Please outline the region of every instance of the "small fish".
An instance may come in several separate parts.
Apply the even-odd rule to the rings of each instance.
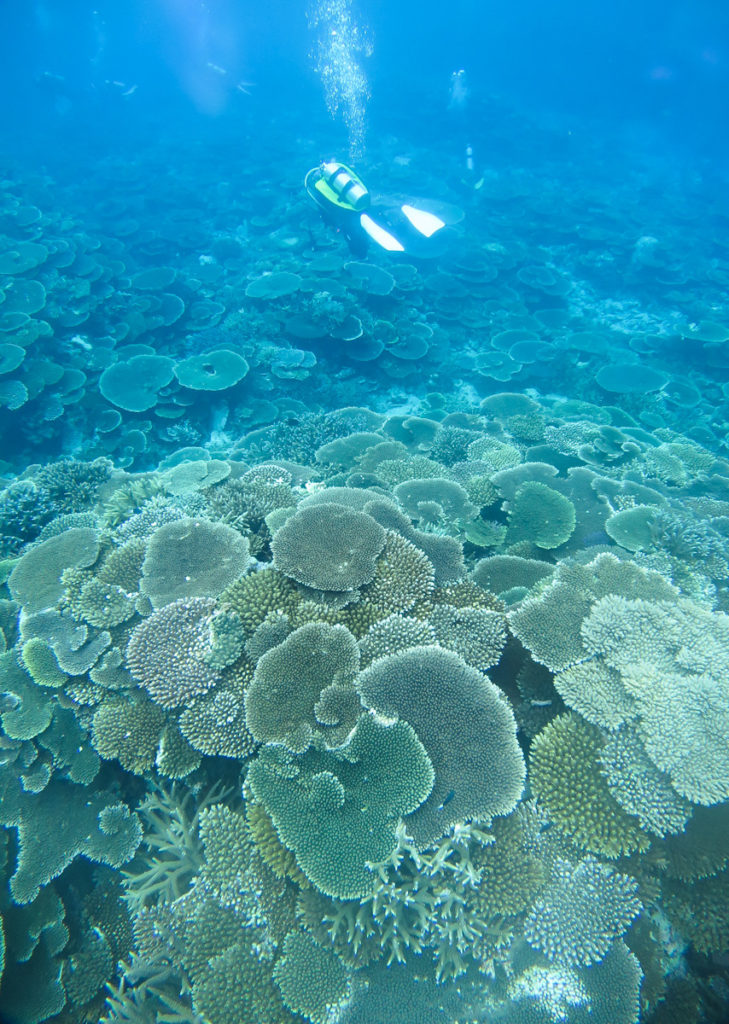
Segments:
[[[227,76],[228,70],[212,62],[208,61],[207,63],[207,67],[216,73],[222,76]]]
[[[132,96],[138,89],[138,85],[136,84],[129,86],[124,82],[117,80],[109,80],[105,80],[105,85],[118,91],[118,94],[124,97]]]
[[[437,809],[440,810],[444,809],[447,804],[449,804],[455,795],[455,790],[451,789]]]

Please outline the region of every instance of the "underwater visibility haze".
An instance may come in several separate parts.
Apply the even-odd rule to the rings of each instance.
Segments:
[[[725,1024],[729,1019],[729,362],[729,11],[714,0],[614,1],[266,0],[3,0],[0,24],[0,1024]]]

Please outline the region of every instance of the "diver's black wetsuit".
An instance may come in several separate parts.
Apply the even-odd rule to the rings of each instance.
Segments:
[[[370,241],[369,237],[361,226],[360,214],[353,210],[347,210],[332,205],[325,207],[317,202],[324,223],[331,227],[346,240],[351,254],[361,260],[366,255]]]

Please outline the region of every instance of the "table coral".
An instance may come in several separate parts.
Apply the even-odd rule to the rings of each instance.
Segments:
[[[610,734],[600,755],[602,769],[612,793],[627,812],[637,817],[643,829],[658,836],[682,832],[692,815],[692,805],[673,788],[668,777],[659,770],[646,751],[634,727],[627,725]]]
[[[216,606],[211,598],[193,597],[188,600],[180,599],[164,606],[136,626],[131,634],[126,651],[127,666],[134,679],[143,686],[155,702],[165,707],[175,707],[189,703],[192,699],[210,690],[220,679],[219,673],[212,668],[205,657],[210,645],[210,620]]]
[[[142,568],[141,591],[149,597],[154,608],[159,608],[181,598],[203,598],[216,597],[246,571],[250,562],[248,540],[230,526],[201,519],[183,518],[159,527],[151,536]]]
[[[89,859],[117,867],[131,859],[141,840],[142,830],[138,819],[125,804],[114,801],[110,794],[99,792],[90,794],[86,787],[59,781],[50,783],[40,794],[27,797],[22,803],[19,817],[14,823],[18,830],[19,850],[18,863],[10,884],[13,897],[17,903],[27,903],[33,900],[43,886],[62,872],[75,857],[82,855]]]
[[[348,971],[342,962],[331,949],[320,946],[309,934],[299,931],[293,931],[286,937],[281,955],[274,970],[274,978],[281,991],[284,1002],[293,1012],[299,1013],[313,1024],[327,1024],[336,1017],[337,1011],[349,998],[350,988]]]
[[[436,647],[417,647],[375,661],[358,676],[357,687],[366,706],[412,725],[433,763],[435,781],[431,795],[408,819],[408,827],[422,850],[446,833],[451,825],[476,816],[486,818],[511,812],[521,795],[525,776],[524,761],[516,739],[516,721],[501,691],[483,675],[453,652]]]
[[[256,742],[246,726],[244,701],[242,687],[224,684],[213,692],[197,698],[182,713],[179,720],[180,731],[194,749],[208,756],[245,759],[256,751]]]
[[[679,592],[658,572],[618,560],[613,554],[602,553],[585,566],[575,562],[561,562],[550,581],[535,597],[526,598],[508,617],[512,631],[534,658],[554,671],[558,671],[584,659],[592,651],[585,645],[582,629],[594,602],[609,595],[657,601],[676,602]]]
[[[376,560],[385,543],[385,530],[368,515],[337,504],[324,504],[302,508],[277,531],[271,543],[275,568],[296,581],[312,588],[327,591],[349,591],[370,582],[374,577]]]
[[[94,714],[91,733],[93,745],[98,754],[106,760],[117,760],[124,769],[138,775],[142,775],[149,770],[154,762],[166,721],[166,715],[161,707],[140,694],[139,699],[111,698],[105,700]]]
[[[637,731],[652,763],[669,777],[675,792],[699,805],[717,803],[729,798],[729,721],[726,680],[729,669],[729,617],[684,599],[675,603],[630,600],[610,595],[597,601],[582,628],[585,647],[613,670],[618,700],[633,705]]]
[[[229,608],[237,614],[242,624],[246,637],[250,637],[271,613],[292,614],[301,600],[294,582],[284,575],[271,568],[264,568],[257,572],[244,576],[225,589],[219,599],[219,606],[223,609]]]
[[[645,851],[649,845],[649,838],[641,829],[637,818],[629,815],[614,798],[602,773],[599,759],[604,743],[598,728],[586,723],[573,713],[554,718],[534,739],[530,753],[530,781],[533,793],[552,819],[565,834],[584,849],[612,859],[635,850]]]
[[[346,745],[336,751],[319,753],[312,750],[296,757],[273,746],[264,746],[248,771],[247,781],[257,799],[265,805],[284,844],[293,850],[304,873],[324,892],[344,898],[364,895],[374,889],[377,880],[366,864],[384,860],[396,847],[396,829],[400,816],[414,810],[429,794],[433,784],[433,771],[429,758],[411,726],[403,722],[388,723],[368,714],[362,716]]]
[[[309,623],[292,632],[283,642],[266,653],[258,661],[253,679],[245,694],[246,725],[256,741],[282,743],[292,752],[303,753],[315,739],[330,746],[336,746],[343,742],[356,721],[360,708],[353,682],[359,667],[359,651],[353,635],[344,626],[331,626],[325,623]],[[321,722],[317,706],[327,690],[335,685],[351,690],[350,712],[333,724]]]
[[[428,622],[394,613],[385,618],[375,622],[358,642],[363,668],[379,658],[397,653],[410,647],[431,645],[435,643],[435,631]]]
[[[570,500],[553,488],[536,480],[523,483],[508,504],[508,521],[507,544],[513,544],[526,539],[539,548],[550,549],[556,548],[565,543],[574,531],[576,523],[575,507]]]
[[[417,529],[390,498],[371,498],[364,510],[386,529],[398,533],[425,554],[433,567],[435,585],[440,586],[458,581],[465,575],[462,544],[454,537],[437,535]]]
[[[427,556],[419,548],[395,531],[387,530],[384,546],[376,561],[374,577],[371,582],[361,588],[359,600],[350,604],[341,614],[341,621],[359,638],[376,622],[392,614],[405,614],[431,595],[434,582],[434,568]]]
[[[615,938],[622,936],[642,906],[637,894],[637,881],[588,856],[575,865],[561,859],[556,860],[549,883],[532,908],[525,922],[525,936],[532,946],[544,952],[550,960],[566,964],[590,964],[602,960]]]
[[[437,643],[457,653],[469,664],[483,672],[497,664],[506,643],[506,628],[504,616],[498,612],[481,608],[456,608],[447,604],[437,604],[427,619],[434,631]]]
[[[8,580],[8,586],[14,599],[24,606],[26,613],[31,613],[53,606],[62,595],[63,591],[61,576],[64,569],[71,567],[88,567],[96,561],[100,550],[98,531],[87,527],[70,529],[27,550],[14,567]]]

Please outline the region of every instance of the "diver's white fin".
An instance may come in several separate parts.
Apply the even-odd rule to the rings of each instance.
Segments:
[[[437,231],[445,226],[445,222],[434,214],[428,212],[405,203],[401,208],[402,212],[418,232],[425,237],[429,238]]]
[[[404,247],[394,235],[378,224],[367,214],[360,215],[360,222],[362,227],[372,240],[387,251],[404,251]]]

